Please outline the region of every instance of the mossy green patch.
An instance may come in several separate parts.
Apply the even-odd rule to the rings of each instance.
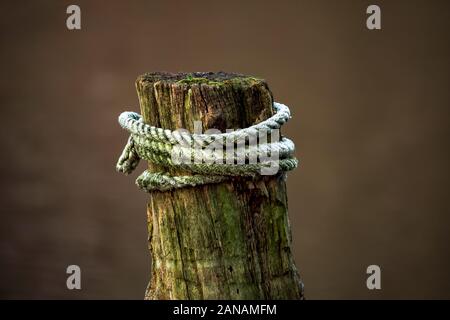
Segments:
[[[176,82],[182,84],[193,85],[204,84],[212,86],[238,85],[239,86],[248,86],[260,83],[264,80],[253,77],[237,77],[229,79],[217,81],[215,80],[202,77],[196,77],[192,75],[185,76],[187,77]]]

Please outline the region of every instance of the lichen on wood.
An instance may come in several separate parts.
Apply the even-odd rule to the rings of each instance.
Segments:
[[[288,217],[286,187],[284,173],[274,176],[267,176],[254,180],[236,177],[224,183],[185,188],[167,192],[153,192],[149,194],[148,213],[149,246],[152,259],[151,279],[146,292],[145,299],[301,299],[303,295],[302,284],[293,260],[291,249],[291,232]],[[204,130],[212,128],[222,130],[244,128],[272,116],[273,95],[264,80],[237,74],[219,72],[215,73],[151,73],[142,75],[137,79],[136,84],[142,115],[146,123],[173,130],[183,128],[193,132],[195,121],[201,121]],[[162,170],[150,163],[150,170]]]

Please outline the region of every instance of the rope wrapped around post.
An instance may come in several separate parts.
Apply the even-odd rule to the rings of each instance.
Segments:
[[[173,175],[167,172],[151,172],[147,169],[137,178],[136,183],[140,189],[149,192],[154,190],[165,191],[180,188],[205,184],[218,183],[237,176],[255,178],[262,175],[267,175],[263,169],[276,168],[270,174],[289,171],[297,167],[298,161],[293,155],[296,146],[291,140],[285,137],[279,138],[279,128],[291,118],[289,108],[284,104],[273,102],[275,112],[273,116],[259,123],[247,128],[225,133],[215,134],[204,134],[190,133],[184,130],[177,130],[173,131],[148,125],[144,123],[140,115],[133,112],[123,112],[119,117],[119,124],[131,134],[116,165],[116,170],[128,175],[136,168],[141,158],[169,169],[169,168],[186,171],[192,175]],[[245,146],[239,150],[224,150],[223,145],[233,145],[249,141],[249,146]],[[275,141],[267,142],[267,136],[271,137]],[[259,142],[252,145],[250,141]],[[262,143],[260,137],[265,137]]]

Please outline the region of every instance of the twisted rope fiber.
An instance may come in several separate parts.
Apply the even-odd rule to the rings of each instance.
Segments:
[[[283,137],[278,141],[267,143],[260,143],[246,147],[237,152],[228,153],[221,148],[215,149],[216,143],[245,143],[246,139],[255,141],[262,134],[272,134],[291,118],[289,107],[282,104],[274,102],[274,108],[276,112],[272,117],[250,127],[232,132],[216,134],[192,134],[184,130],[173,131],[152,126],[145,124],[139,114],[132,112],[123,112],[119,117],[119,124],[131,134],[116,166],[117,171],[128,175],[136,168],[140,160],[143,159],[162,166],[166,168],[187,171],[193,175],[173,175],[169,173],[144,171],[136,180],[137,186],[147,192],[155,190],[166,191],[178,188],[221,182],[236,176],[249,177],[254,178],[261,175],[261,171],[264,167],[269,168],[278,165],[278,173],[292,170],[297,167],[298,161],[293,155],[296,146],[290,139]],[[181,161],[173,162],[172,154],[178,155]],[[266,158],[276,154],[279,160],[274,161]],[[233,164],[227,163],[231,158]]]

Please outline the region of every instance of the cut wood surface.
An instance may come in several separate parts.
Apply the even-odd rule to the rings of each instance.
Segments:
[[[146,293],[145,299],[302,299],[303,287],[293,259],[291,248],[291,232],[288,217],[285,174],[273,176],[267,176],[254,180],[238,177],[223,183],[184,188],[166,192],[153,191],[149,194],[148,217],[149,246],[152,260],[151,278]],[[141,111],[145,122],[151,125],[173,130],[183,128],[193,132],[195,121],[202,121],[203,131],[212,128],[222,130],[244,128],[270,117],[273,113],[273,101],[272,94],[264,80],[241,75],[220,72],[216,73],[195,73],[185,74],[151,73],[140,76],[136,82]],[[166,170],[149,163],[150,169],[160,171]]]

